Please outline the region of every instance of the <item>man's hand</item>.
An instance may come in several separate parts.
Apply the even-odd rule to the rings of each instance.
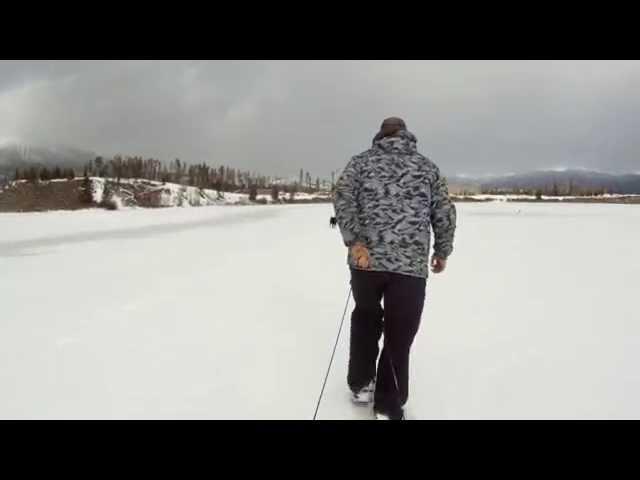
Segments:
[[[351,253],[353,257],[358,268],[367,269],[371,269],[371,262],[368,249],[363,243],[358,242],[351,247]]]
[[[440,273],[444,271],[446,267],[447,262],[446,259],[438,258],[440,257],[433,256],[431,262],[431,269],[433,273]]]

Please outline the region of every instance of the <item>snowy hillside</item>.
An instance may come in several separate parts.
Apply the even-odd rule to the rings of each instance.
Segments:
[[[195,206],[249,204],[248,195],[228,192],[218,192],[213,190],[181,185],[173,183],[164,183],[157,181],[134,179],[120,179],[120,186],[114,195],[125,203],[124,205],[136,206],[144,201],[145,197],[150,198],[149,202],[151,206],[164,207],[186,207]],[[91,177],[94,201],[98,203],[102,202],[105,182],[115,184],[117,179],[108,179],[96,177]]]
[[[299,203],[326,203],[332,200],[329,192],[322,191],[312,194],[296,193],[292,202],[290,194],[280,191],[278,200],[273,200],[270,189],[268,195],[263,192],[256,196],[255,201],[251,201],[248,193],[234,192],[225,192],[172,183],[165,183],[143,179],[122,179],[89,177],[90,193],[85,194],[84,178],[80,177],[70,180],[64,179],[30,182],[23,180],[13,181],[4,187],[0,185],[0,212],[24,212],[62,210],[74,210],[99,206],[111,209],[120,209],[128,207],[193,207],[206,206]]]

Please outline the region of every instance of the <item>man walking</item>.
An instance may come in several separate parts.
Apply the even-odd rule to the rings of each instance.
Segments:
[[[452,253],[457,211],[449,198],[446,184],[437,166],[417,151],[417,140],[400,118],[393,117],[385,120],[374,138],[372,148],[352,158],[336,183],[334,203],[335,217],[348,251],[348,262],[355,305],[351,318],[350,354],[347,380],[355,402],[365,404],[373,401],[376,418],[399,420],[404,418],[403,408],[408,396],[409,358],[410,348],[419,326],[424,303],[429,266],[430,232],[434,231],[434,251],[431,261],[432,273],[445,271],[447,258]],[[382,352],[376,366],[379,351],[378,342],[384,331],[384,342]],[[384,310],[380,303],[384,298]]]

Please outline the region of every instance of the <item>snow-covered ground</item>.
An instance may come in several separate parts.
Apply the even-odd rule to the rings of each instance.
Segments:
[[[196,187],[167,182],[165,183],[143,179],[121,179],[120,184],[125,185],[136,185],[146,187],[149,192],[156,190],[161,192],[160,206],[169,207],[177,206],[181,207],[223,205],[247,205],[251,204],[248,193],[223,192],[219,198],[218,191],[210,189],[201,189]],[[101,203],[103,196],[105,178],[91,177],[93,188],[93,198],[96,203]],[[326,199],[331,197],[329,192],[320,192],[313,194],[299,192],[294,195],[296,200]],[[275,203],[271,194],[258,194],[255,199],[271,204]],[[279,195],[280,200],[288,199],[289,195],[281,191]],[[117,179],[109,179],[113,182]]]
[[[206,189],[167,182],[165,183],[143,179],[120,179],[120,185],[132,185],[145,186],[148,192],[155,191],[160,191],[160,200],[158,206],[169,207],[173,207],[177,206],[184,207],[198,206],[229,205],[249,204],[249,198],[248,194],[225,192],[219,198],[217,190]],[[103,198],[105,179],[98,177],[90,177],[92,184],[94,202],[100,203]],[[117,179],[108,179],[114,181]]]
[[[535,200],[536,196],[532,195],[518,194],[472,194],[470,195],[454,195],[454,197],[464,197],[479,200],[503,201],[518,200]],[[628,197],[636,197],[640,196],[639,194],[605,194],[598,196],[571,196],[567,195],[561,196],[552,196],[542,195],[541,200],[556,200],[558,201],[576,199],[612,199]]]
[[[0,418],[145,418],[312,419],[349,288],[344,249],[337,231],[327,228],[332,205],[289,205],[285,206],[214,207],[0,214]],[[409,416],[419,419],[508,418],[640,418],[640,305],[640,207],[631,205],[517,204],[499,203],[458,204],[459,225],[455,249],[446,273],[429,278],[427,302],[412,354]],[[351,301],[318,418],[327,419],[367,418],[367,411],[351,406],[345,386]]]

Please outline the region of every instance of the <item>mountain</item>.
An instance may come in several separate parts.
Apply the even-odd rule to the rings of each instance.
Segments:
[[[0,145],[0,175],[4,174],[12,177],[16,168],[23,168],[31,165],[52,167],[59,166],[62,168],[82,168],[87,162],[96,158],[96,153],[72,147],[65,146],[55,147],[30,146],[11,143],[9,144]]]
[[[473,186],[483,191],[494,190],[551,190],[556,186],[560,192],[568,193],[569,186],[575,191],[584,190],[591,191],[604,189],[607,193],[630,194],[640,194],[640,174],[611,174],[589,170],[579,169],[568,169],[566,170],[543,170],[509,175],[477,177],[461,176],[453,176],[448,179],[450,184]]]

